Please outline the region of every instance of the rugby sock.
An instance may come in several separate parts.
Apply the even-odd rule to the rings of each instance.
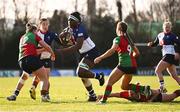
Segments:
[[[163,86],[164,88],[164,80],[160,80],[159,83],[160,81],[160,86]]]
[[[119,94],[121,98],[130,99],[128,98],[132,95],[128,92],[130,91],[121,91],[123,92],[119,92],[121,93]]]
[[[14,93],[14,95],[18,96],[20,91],[19,90],[15,90]]]
[[[130,84],[131,90],[135,92],[138,92],[143,93],[145,89],[145,86],[141,86],[138,82],[135,86],[135,84]]]
[[[111,94],[112,88],[113,87],[109,85],[107,86],[106,87],[105,92],[102,100],[104,101],[102,102],[105,102],[110,94]]]
[[[90,97],[96,97],[96,95],[93,89],[92,90],[92,85],[88,86],[90,87],[86,87],[86,88],[88,92]]]
[[[41,96],[46,95],[48,92],[45,90],[41,90]]]
[[[39,82],[39,81],[34,80],[32,86],[32,87],[34,90],[37,86]]]

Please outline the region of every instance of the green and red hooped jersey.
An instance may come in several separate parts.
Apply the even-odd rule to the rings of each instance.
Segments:
[[[38,46],[39,41],[43,40],[38,36],[35,34],[31,32],[30,32],[28,33],[27,33],[22,36],[20,40],[19,47],[19,59],[17,60],[20,60],[25,57],[30,56],[38,56],[37,53],[36,49]]]
[[[135,57],[132,56],[133,52],[132,52],[133,50],[129,43],[127,38],[124,36],[119,36],[121,37],[116,37],[113,41],[114,44],[118,44],[118,48],[116,50],[118,53],[119,63],[117,63],[121,66],[126,67],[137,67],[137,65]]]

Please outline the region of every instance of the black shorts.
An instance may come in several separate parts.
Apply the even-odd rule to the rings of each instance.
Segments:
[[[160,92],[154,99],[152,102],[162,102],[162,94]]]
[[[178,45],[174,47],[175,51],[175,52],[180,54],[180,45],[179,47]]]
[[[82,54],[80,54],[80,59],[85,58],[86,59],[90,59],[88,60],[94,61],[94,59],[100,55],[99,51],[94,47],[94,48],[87,52]]]
[[[137,67],[125,67],[118,65],[117,68],[122,71],[126,74],[136,74],[137,72]]]
[[[175,64],[176,60],[175,62],[175,55],[171,54],[167,54],[163,56],[162,60],[170,64]]]
[[[42,67],[43,66],[42,63],[41,63],[39,58],[35,56],[29,56],[25,57],[20,60],[19,61],[19,65],[22,70],[30,74],[35,71]]]
[[[52,64],[51,59],[43,59],[41,60],[40,60],[44,67],[46,68],[50,68]]]

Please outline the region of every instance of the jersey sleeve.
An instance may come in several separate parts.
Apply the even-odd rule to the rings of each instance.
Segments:
[[[53,40],[57,42],[61,42],[60,41],[57,33],[53,33]]]
[[[35,37],[36,42],[37,41],[38,42],[42,40],[37,34]]]
[[[159,41],[158,35],[153,42],[153,44],[151,46],[153,47],[158,45]]]
[[[113,44],[118,44],[119,46],[120,41],[120,37],[116,37],[115,39],[114,37]]]
[[[53,32],[51,34],[51,38],[53,39],[58,38],[58,34]]]
[[[78,30],[77,34],[77,38],[84,37],[85,37],[85,35],[86,31],[84,27],[80,27]]]

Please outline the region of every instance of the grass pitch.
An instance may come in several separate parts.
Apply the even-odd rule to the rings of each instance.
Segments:
[[[29,78],[25,84],[16,100],[17,101],[7,101],[6,98],[7,96],[11,95],[18,81],[19,77],[14,77],[16,78],[0,78],[0,112],[17,112],[21,111],[26,112],[26,111],[39,112],[60,112],[58,111],[67,112],[120,112],[118,111],[125,112],[176,112],[180,112],[180,98],[178,98],[174,101],[173,102],[161,103],[143,103],[131,102],[124,99],[112,98],[108,100],[107,104],[103,105],[97,105],[97,103],[89,102],[86,101],[88,97],[86,94],[86,91],[82,84],[81,80],[77,77],[50,77],[51,86],[50,90],[51,102],[49,103],[42,103],[40,100],[41,96],[40,98],[39,86],[36,90],[37,94],[37,98],[36,100],[32,100],[29,95],[29,90],[31,86],[32,78]],[[156,76],[134,76],[132,82],[139,82],[142,84],[146,84],[151,85],[152,88],[159,88],[159,84]],[[165,83],[167,86],[168,92],[170,93],[179,88],[177,84],[171,77],[167,76],[166,78],[165,76]],[[92,80],[93,86],[95,90],[96,94],[103,94],[105,86],[101,87],[98,85],[98,81],[93,79]],[[117,92],[121,90],[120,87],[120,82],[118,82],[114,85],[113,90],[113,92]]]

